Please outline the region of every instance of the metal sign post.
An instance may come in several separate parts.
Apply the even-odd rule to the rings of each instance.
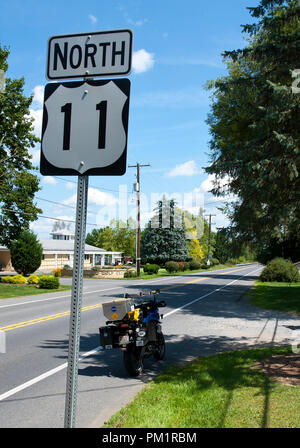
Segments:
[[[69,349],[67,375],[65,411],[65,417],[64,428],[71,428],[75,427],[76,411],[77,389],[78,365],[80,342],[81,305],[82,301],[83,272],[84,264],[84,257],[87,209],[88,189],[88,176],[78,176],[77,201],[74,249],[74,257],[71,304],[69,335]]]
[[[133,34],[131,30],[114,30],[108,31],[57,36],[50,38],[48,42],[47,77],[50,80],[84,78],[79,81],[49,83],[45,86],[43,112],[40,169],[42,175],[50,175],[78,176],[77,200],[72,288],[69,333],[69,341],[64,428],[75,428],[76,412],[78,367],[80,343],[80,332],[87,209],[88,191],[88,176],[119,176],[126,173],[128,119],[130,91],[130,80],[126,78],[99,80],[91,79],[97,76],[117,76],[129,74],[131,70]]]

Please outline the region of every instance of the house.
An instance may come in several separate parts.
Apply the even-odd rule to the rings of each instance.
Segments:
[[[52,270],[58,267],[62,268],[66,265],[73,267],[74,251],[74,241],[75,235],[68,229],[59,230],[51,232],[52,238],[50,239],[41,239],[40,242],[43,247],[43,255],[41,265],[39,269],[47,271]],[[84,268],[89,268],[96,266],[114,265],[121,262],[122,258],[122,252],[107,251],[103,249],[86,244],[85,247],[84,264]],[[13,270],[11,263],[10,253],[9,249],[3,246],[0,246],[0,267],[2,270],[9,271]]]

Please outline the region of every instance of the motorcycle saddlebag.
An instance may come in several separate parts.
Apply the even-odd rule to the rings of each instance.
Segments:
[[[113,328],[109,326],[104,326],[106,327],[101,327],[99,328],[100,338],[100,345],[105,349],[112,349],[113,347]]]

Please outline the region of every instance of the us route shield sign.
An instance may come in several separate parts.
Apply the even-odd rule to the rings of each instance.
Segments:
[[[130,79],[116,79],[114,80],[94,80],[54,83],[47,84],[45,88],[42,133],[41,157],[40,172],[44,175],[123,175],[126,171],[127,138],[130,88]]]

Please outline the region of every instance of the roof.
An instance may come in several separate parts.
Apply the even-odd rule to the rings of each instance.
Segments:
[[[73,251],[74,249],[74,240],[62,240],[44,239],[40,239],[40,243],[42,244],[44,251],[56,251],[54,250],[63,251]],[[86,244],[85,245],[85,252],[92,252],[103,253],[107,252],[104,249],[93,246]]]
[[[59,253],[74,252],[74,240],[63,240],[43,239],[39,240],[42,245],[44,252],[61,252]],[[85,244],[85,254],[91,253],[98,254],[122,254],[122,252],[116,251],[107,251],[104,249],[89,245]],[[8,248],[4,246],[0,246],[0,250],[8,250]]]
[[[56,251],[63,252],[61,251],[73,252],[74,250],[74,240],[62,240],[44,239],[40,239],[40,243],[41,243],[45,252],[49,251],[54,252],[52,251]],[[115,253],[120,254],[123,252],[113,252],[107,251],[101,248],[96,247],[91,245],[85,244],[85,253],[91,252],[90,253],[106,254],[110,254]]]

